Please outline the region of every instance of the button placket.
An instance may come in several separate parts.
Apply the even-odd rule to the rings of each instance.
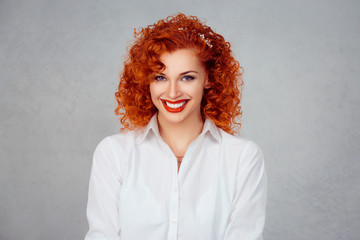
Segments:
[[[169,221],[169,226],[168,239],[172,239],[177,240],[178,224],[179,224],[178,219],[179,213],[180,189],[181,185],[184,175],[188,169],[189,165],[189,158],[190,160],[194,150],[194,145],[198,144],[198,140],[195,140],[188,148],[184,156],[183,161],[180,167],[179,172],[177,170],[177,159],[173,155],[174,161],[174,165],[176,170],[174,171],[173,180],[172,192],[170,198]]]
[[[173,182],[171,189],[169,215],[169,226],[168,239],[172,239],[176,240],[177,239],[178,225],[178,221],[179,201],[179,187],[178,176],[177,167],[176,165],[176,170],[173,175],[172,178],[172,184]],[[173,161],[176,163],[177,165],[177,161]]]

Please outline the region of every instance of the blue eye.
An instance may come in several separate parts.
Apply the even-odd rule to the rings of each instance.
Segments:
[[[158,81],[163,81],[167,79],[165,77],[161,75],[157,75],[156,77],[155,75],[155,80]]]
[[[196,78],[192,76],[185,76],[184,75],[183,80],[188,81],[194,80]]]

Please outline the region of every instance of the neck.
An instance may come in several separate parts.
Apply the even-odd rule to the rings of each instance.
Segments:
[[[203,127],[203,121],[201,115],[200,115],[193,118],[184,120],[184,121],[178,123],[174,123],[166,121],[159,116],[158,117],[159,132],[164,141],[168,144],[170,148],[177,157],[183,157],[185,153],[187,148],[191,142],[195,140],[201,132]]]

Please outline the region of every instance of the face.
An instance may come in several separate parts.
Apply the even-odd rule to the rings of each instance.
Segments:
[[[190,49],[182,49],[169,53],[165,53],[160,56],[160,60],[165,66],[165,70],[162,72],[156,73],[154,81],[150,85],[150,92],[152,101],[158,110],[158,116],[159,122],[178,123],[194,123],[194,121],[202,121],[201,112],[201,103],[204,87],[207,81],[207,76],[206,71],[199,60],[194,50]]]

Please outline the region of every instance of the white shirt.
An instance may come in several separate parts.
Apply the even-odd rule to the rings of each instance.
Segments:
[[[131,131],[125,134],[118,134],[108,137],[101,141],[95,150],[90,180],[87,213],[90,228],[85,238],[87,240],[176,240],[261,240],[265,219],[265,212],[267,193],[267,182],[262,151],[254,142],[228,134],[219,128],[209,119],[205,121],[202,133],[189,145],[178,172],[177,160],[168,146],[160,137],[156,115],[155,115],[143,131]]]

